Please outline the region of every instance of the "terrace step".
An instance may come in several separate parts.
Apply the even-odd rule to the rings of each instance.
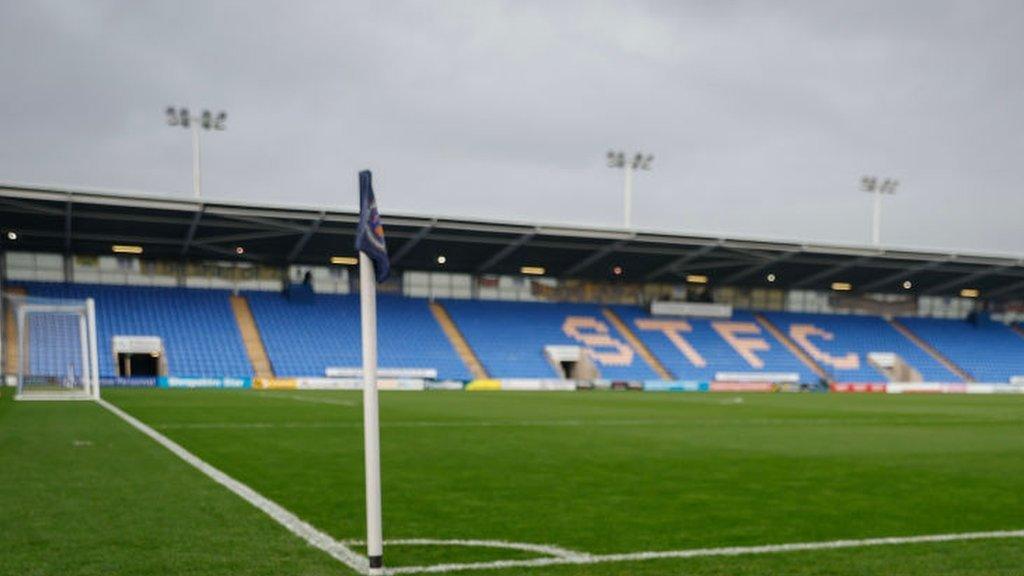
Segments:
[[[675,379],[671,373],[661,362],[637,336],[633,330],[610,308],[605,308],[601,310],[605,317],[619,332],[637,352],[644,360],[659,376],[662,380],[669,381]]]
[[[922,339],[906,326],[894,318],[887,318],[887,322],[895,329],[944,366],[959,377],[963,382],[973,382],[976,380],[972,376],[939,351],[934,347]]]
[[[760,313],[755,313],[754,315],[757,322],[780,342],[795,356],[799,359],[820,378],[827,382],[831,382],[832,379],[820,364],[798,345],[786,334],[777,327],[766,317]]]
[[[247,355],[256,377],[261,378],[273,378],[274,374],[267,352],[247,299],[239,295],[230,296],[231,305],[243,342]]]
[[[454,349],[475,379],[486,379],[490,377],[486,370],[464,336],[455,324],[447,310],[438,301],[430,301],[429,306],[431,311],[439,325]]]

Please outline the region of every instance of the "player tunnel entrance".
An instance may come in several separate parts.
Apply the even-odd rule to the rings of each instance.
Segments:
[[[113,348],[118,376],[127,378],[134,377],[152,377],[167,375],[167,363],[161,338],[154,336],[113,336]]]
[[[599,371],[589,355],[580,346],[564,345],[549,345],[544,347],[545,354],[548,360],[554,368],[557,374],[563,378],[571,380],[592,380],[600,377]]]

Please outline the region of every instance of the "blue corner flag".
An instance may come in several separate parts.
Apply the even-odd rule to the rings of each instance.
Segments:
[[[365,252],[374,262],[375,273],[377,282],[384,282],[389,277],[389,261],[383,228],[377,206],[372,186],[372,173],[368,170],[359,172],[360,192],[360,218],[355,241],[355,247],[357,251]]]

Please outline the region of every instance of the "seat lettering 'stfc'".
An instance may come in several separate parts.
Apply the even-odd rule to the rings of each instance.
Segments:
[[[760,337],[761,331],[760,327],[751,322],[727,321],[717,321],[710,323],[714,329],[751,367],[759,370],[764,368],[765,362],[754,352],[771,350],[771,346],[764,338]],[[741,338],[740,335],[755,335],[756,337]]]
[[[582,343],[587,349],[591,357],[600,364],[615,366],[629,366],[633,364],[634,350],[627,344],[611,336],[608,325],[596,318],[587,316],[567,316],[562,327],[564,334]]]
[[[810,340],[810,336],[816,336],[825,341],[831,341],[835,338],[833,334],[825,330],[809,324],[792,324],[789,329],[789,336],[813,358],[819,362],[840,370],[854,370],[859,368],[859,356],[854,352],[850,352],[840,357],[836,357],[822,350]]]
[[[643,318],[635,320],[635,324],[640,330],[661,332],[687,359],[694,367],[705,368],[708,363],[682,335],[683,332],[691,332],[692,328],[689,323],[684,320],[669,320]]]

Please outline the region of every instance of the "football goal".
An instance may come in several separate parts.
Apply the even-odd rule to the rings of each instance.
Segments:
[[[94,303],[92,299],[80,300],[43,298],[19,295],[7,295],[4,299],[5,344],[7,350],[5,371],[16,379],[17,390],[15,400],[86,400],[99,398],[98,358]]]

